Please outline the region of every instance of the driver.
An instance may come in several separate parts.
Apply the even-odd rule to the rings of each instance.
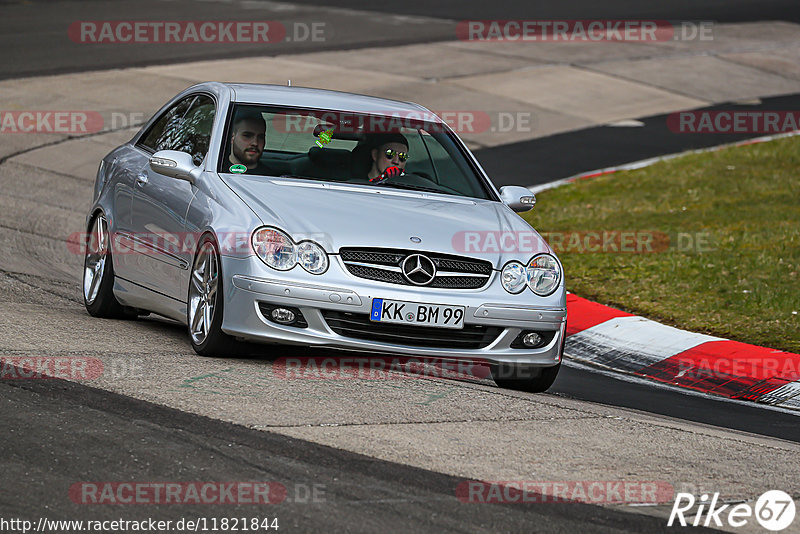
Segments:
[[[396,133],[381,136],[376,147],[371,150],[372,162],[372,166],[368,174],[368,178],[370,182],[377,183],[404,175],[404,169],[409,156],[408,151],[408,141],[402,134]]]

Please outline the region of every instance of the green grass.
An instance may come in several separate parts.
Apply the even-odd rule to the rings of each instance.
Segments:
[[[536,209],[523,215],[539,232],[631,231],[663,233],[669,236],[669,244],[656,238],[651,246],[663,250],[649,253],[611,252],[589,252],[566,239],[558,254],[563,263],[568,290],[581,296],[687,330],[800,353],[800,194],[800,137],[680,157],[635,171],[615,173],[539,193]],[[679,233],[705,238],[702,249],[683,250],[676,244]]]

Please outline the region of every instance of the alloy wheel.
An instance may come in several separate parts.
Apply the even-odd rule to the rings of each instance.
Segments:
[[[83,284],[84,297],[87,304],[91,305],[97,298],[106,268],[106,264],[108,256],[108,224],[104,216],[99,216],[95,218],[86,248]]]
[[[206,339],[210,332],[216,306],[217,290],[219,275],[219,266],[217,254],[214,246],[211,242],[207,242],[202,245],[195,259],[191,275],[191,281],[189,291],[189,326],[191,337],[196,345],[201,345]]]

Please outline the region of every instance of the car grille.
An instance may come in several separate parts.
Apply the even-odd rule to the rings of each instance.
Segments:
[[[421,253],[417,251],[390,249],[376,249],[344,248],[340,250],[340,255],[348,271],[352,274],[361,278],[401,285],[414,285],[406,280],[401,271],[401,264],[408,255]],[[437,272],[433,281],[424,287],[447,289],[476,289],[485,286],[489,281],[492,271],[492,264],[487,261],[435,253],[420,252],[433,261]]]
[[[337,335],[365,340],[421,347],[464,349],[478,349],[486,347],[500,335],[502,328],[482,325],[466,325],[461,329],[452,329],[384,323],[371,321],[368,314],[322,310],[322,314],[328,325]]]

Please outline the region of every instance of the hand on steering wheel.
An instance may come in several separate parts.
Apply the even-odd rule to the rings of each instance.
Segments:
[[[405,174],[403,170],[396,166],[390,166],[385,169],[381,175],[375,178],[370,179],[370,182],[376,183],[380,183],[388,180],[392,178],[403,176]]]

